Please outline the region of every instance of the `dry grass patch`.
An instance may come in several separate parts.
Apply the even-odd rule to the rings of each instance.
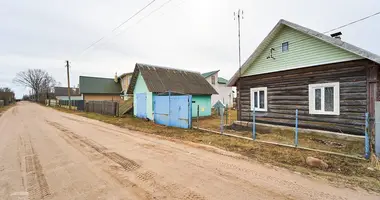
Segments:
[[[313,177],[325,179],[335,184],[350,187],[359,187],[373,191],[380,192],[380,171],[377,170],[373,171],[366,169],[372,165],[369,161],[316,152],[306,151],[298,149],[260,143],[254,142],[247,140],[210,133],[197,130],[188,130],[158,125],[152,122],[139,119],[129,116],[120,118],[92,113],[88,113],[75,111],[71,111],[60,108],[56,109],[112,124],[134,130],[157,135],[168,138],[171,138],[214,146],[222,149],[243,155],[263,163],[269,163],[273,165],[287,168]],[[324,160],[329,166],[326,170],[322,170],[310,167],[306,165],[305,160],[309,155]],[[259,134],[259,138],[264,136]]]

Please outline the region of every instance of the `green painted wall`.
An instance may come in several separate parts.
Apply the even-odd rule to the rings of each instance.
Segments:
[[[211,95],[193,95],[192,97],[192,101],[196,103],[192,103],[192,117],[197,117],[197,105],[199,105],[200,109],[199,116],[203,117],[204,116],[210,116],[211,114]]]
[[[154,93],[153,95],[151,91],[150,93],[143,78],[141,75],[141,73],[139,73],[134,90],[134,105],[135,105],[139,104],[138,103],[136,99],[136,94],[141,93],[146,93],[147,97],[147,106],[146,104],[147,112],[147,118],[150,118],[148,119],[153,120],[153,99]],[[134,115],[136,116],[137,111],[137,107],[135,106],[134,107]]]
[[[350,60],[361,59],[361,57],[349,52],[307,35],[289,27],[284,26],[261,54],[250,66],[243,74],[243,76],[247,76],[268,73],[299,68],[323,64],[346,61]],[[282,42],[289,42],[289,51],[283,53],[281,49]],[[267,59],[271,48],[275,48],[273,55],[275,59]]]

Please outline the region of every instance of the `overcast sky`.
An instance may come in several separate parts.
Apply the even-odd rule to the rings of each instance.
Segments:
[[[238,53],[236,21],[234,21],[233,12],[240,8],[244,10],[244,19],[242,23],[242,61],[243,63],[280,19],[284,19],[321,32],[331,29],[374,13],[380,11],[380,0],[320,0],[316,1],[296,0],[267,0],[263,1],[243,0],[173,0],[161,9],[148,17],[143,18],[168,0],[156,0],[150,7],[116,31],[112,32],[113,29],[147,4],[150,0],[39,0],[0,0],[0,87],[11,87],[19,98],[29,91],[23,87],[13,85],[12,80],[17,72],[32,68],[46,69],[64,87],[67,83],[65,67],[65,60],[71,60],[71,85],[78,85],[80,75],[85,75],[105,77],[113,77],[116,71],[119,74],[132,71],[136,62],[179,68],[202,72],[220,69],[220,76],[229,79],[238,68]],[[380,55],[380,14],[364,21],[342,29],[343,40]],[[103,36],[107,37],[89,50],[83,53],[84,49]]]

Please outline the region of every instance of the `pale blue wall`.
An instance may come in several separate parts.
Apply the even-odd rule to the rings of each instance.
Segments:
[[[192,117],[197,117],[197,108],[198,104],[200,108],[199,115],[200,117],[209,116],[211,115],[211,106],[212,108],[211,101],[211,95],[192,95],[192,101],[196,103],[192,103]]]
[[[147,114],[147,118],[151,120],[153,120],[153,96],[154,96],[151,91],[150,93],[143,78],[141,75],[141,73],[139,73],[134,90],[134,108],[133,112],[136,117],[137,111],[137,107],[138,103],[136,99],[136,94],[141,93],[146,93],[147,97],[147,102],[146,100],[147,105],[146,106]]]

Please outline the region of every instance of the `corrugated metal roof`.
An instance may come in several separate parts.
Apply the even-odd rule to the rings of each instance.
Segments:
[[[213,71],[200,74],[205,78],[207,78],[212,75],[220,71],[221,70],[217,70]]]
[[[152,65],[144,64],[137,63],[135,67],[134,73],[132,77],[131,83],[128,89],[129,94],[133,93],[134,88],[139,72],[141,74],[150,92],[161,93],[170,92],[182,94],[200,94],[198,95],[206,94],[204,95],[218,94],[215,90],[206,80],[199,72],[195,72],[177,69],[156,66]]]
[[[221,84],[227,84],[228,80],[221,77],[218,77],[218,83]]]
[[[120,83],[116,83],[112,78],[89,77],[85,76],[80,76],[79,81],[80,90],[81,94],[118,94],[122,91]]]
[[[68,96],[68,88],[66,87],[54,87],[54,92],[55,96]],[[79,96],[81,95],[79,89],[80,88],[69,88],[71,89],[70,94],[72,96]]]

